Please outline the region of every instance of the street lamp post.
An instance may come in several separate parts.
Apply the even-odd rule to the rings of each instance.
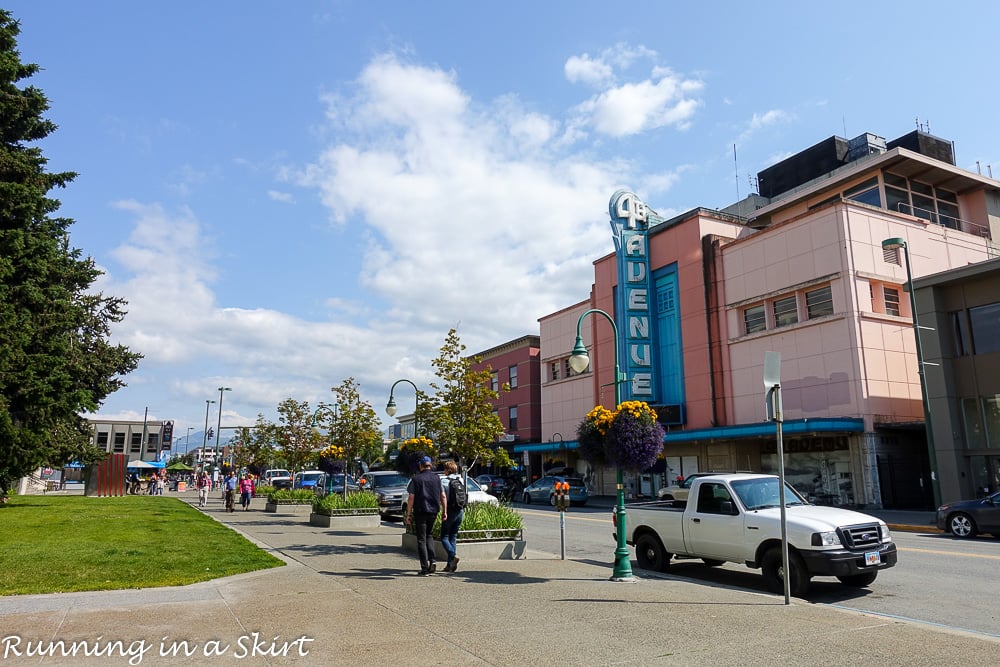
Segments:
[[[185,440],[185,455],[188,453],[189,449],[189,442],[190,434],[193,429],[193,427],[187,427],[187,434]]]
[[[320,402],[312,415],[311,424],[314,428],[318,428],[319,421],[318,420],[320,412],[325,411],[334,417],[335,420],[339,420],[339,403],[332,407],[324,403]],[[344,447],[344,471],[343,496],[347,498],[347,478],[349,461],[347,459],[347,451]],[[330,444],[333,445],[333,429],[330,430]]]
[[[218,460],[219,454],[219,444],[221,440],[221,420],[223,401],[223,396],[225,391],[231,391],[231,388],[227,387],[219,387],[218,389],[220,393],[217,428],[215,436],[216,440],[215,447],[215,459]]]
[[[566,467],[568,466],[566,458],[565,447],[565,443],[562,434],[557,432],[550,435],[550,442],[556,442],[556,438],[558,437],[559,451],[562,455],[563,461],[563,466]]]
[[[215,403],[215,400],[206,399],[206,406],[205,425],[203,433],[203,445],[201,455],[202,463],[204,460],[204,458],[207,447],[207,440],[208,422],[210,405]]]
[[[399,379],[391,386],[389,399],[386,406],[386,414],[392,418],[397,412],[397,407],[394,398],[394,388],[401,382],[405,382],[409,384],[414,388],[415,392],[414,425],[414,437],[419,436],[417,415],[417,411],[419,403],[419,392],[415,384],[411,381],[407,379]]]
[[[576,342],[569,358],[570,367],[579,374],[588,368],[590,361],[589,355],[581,335],[583,321],[589,314],[598,314],[604,316],[611,325],[613,333],[614,353],[614,392],[616,410],[621,401],[621,384],[625,379],[620,370],[618,330],[613,318],[602,309],[589,309],[582,314],[578,320]],[[630,582],[634,580],[631,568],[628,548],[625,541],[626,517],[624,498],[624,484],[622,467],[617,465],[617,485],[616,512],[617,544],[614,554],[615,560],[611,580]]]
[[[932,422],[926,378],[921,334],[913,285],[910,259],[907,242],[902,238],[894,237],[883,240],[881,245],[884,250],[902,249],[904,257],[912,319],[915,336],[918,365],[918,374],[920,382],[923,410],[925,415],[925,436],[929,459],[933,495],[935,507],[940,506],[941,502],[940,486],[937,474],[936,452],[934,442]]]

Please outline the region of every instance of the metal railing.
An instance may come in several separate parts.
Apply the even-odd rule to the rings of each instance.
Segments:
[[[942,215],[934,211],[913,206],[900,201],[897,205],[897,212],[926,220],[936,225],[981,237],[986,240],[987,252],[990,257],[995,256],[1000,252],[992,240],[990,228],[973,222],[952,216]]]

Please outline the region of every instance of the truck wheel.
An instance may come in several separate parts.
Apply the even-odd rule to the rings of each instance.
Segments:
[[[769,592],[784,594],[784,574],[782,566],[782,553],[780,548],[776,547],[766,552],[762,560],[762,574]],[[799,555],[790,549],[789,553],[790,585],[790,595],[800,597],[807,592],[809,583],[809,576],[804,563]]]
[[[637,562],[640,568],[662,572],[667,571],[669,566],[670,555],[666,553],[661,541],[654,535],[646,534],[638,538],[635,545]]]
[[[837,578],[842,584],[853,587],[867,587],[875,581],[877,577],[877,571],[860,574],[845,576],[838,576]]]
[[[715,567],[723,565],[725,561],[721,560],[706,558],[701,559],[705,565],[711,567]]]

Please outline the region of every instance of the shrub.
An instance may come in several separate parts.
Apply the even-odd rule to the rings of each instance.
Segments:
[[[268,502],[277,504],[284,503],[301,503],[303,504],[310,503],[314,500],[315,495],[311,489],[278,489],[269,494],[268,498]]]
[[[523,528],[522,516],[505,504],[496,505],[483,502],[475,502],[469,504],[464,510],[460,531],[475,531],[460,533],[460,540],[483,540],[496,537],[509,539],[514,536],[514,532]],[[435,538],[440,539],[441,520],[439,515],[435,523],[434,532]],[[497,531],[504,531],[493,535]]]
[[[275,487],[270,485],[262,484],[255,487],[254,493],[255,497],[267,497],[275,491]]]
[[[378,501],[375,493],[367,490],[349,493],[346,498],[341,494],[328,494],[322,498],[316,499],[313,503],[313,510],[318,513],[322,510],[367,509],[378,507]]]

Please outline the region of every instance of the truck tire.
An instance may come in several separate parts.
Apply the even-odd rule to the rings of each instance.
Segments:
[[[784,581],[782,569],[782,552],[780,547],[773,547],[765,553],[761,562],[762,574],[769,592],[784,594]],[[793,550],[789,550],[789,563],[790,575],[789,580],[790,595],[800,597],[806,593],[808,589],[810,577],[803,561]]]
[[[872,571],[861,574],[844,576],[838,576],[837,579],[843,584],[848,586],[861,588],[866,587],[873,583],[877,577],[877,571]]]
[[[635,548],[637,562],[640,568],[653,571],[664,572],[668,570],[671,554],[667,554],[660,540],[654,535],[648,534],[644,534],[637,539]]]

